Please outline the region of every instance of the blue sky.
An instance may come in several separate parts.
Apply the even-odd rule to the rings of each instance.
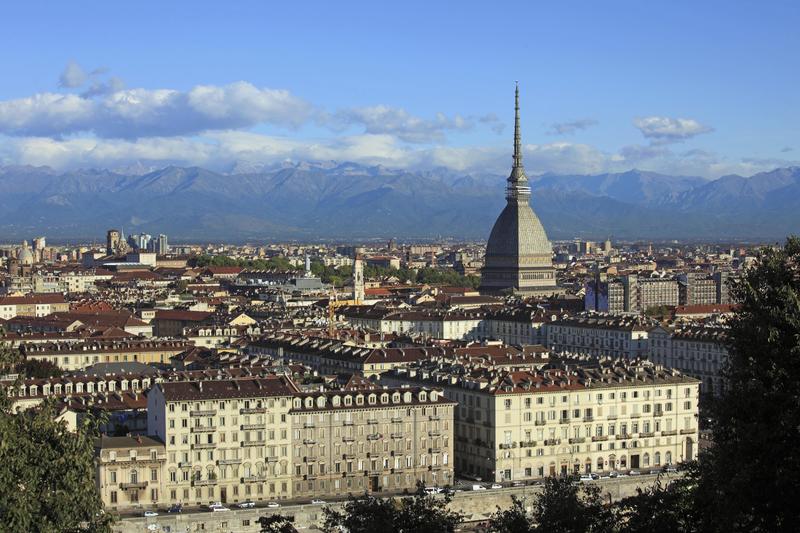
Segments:
[[[732,172],[748,174],[800,161],[800,2],[644,1],[596,2],[202,2],[14,2],[5,4],[0,22],[0,163],[46,164],[59,168],[97,166],[122,169],[129,165],[196,164],[226,171],[285,161],[336,159],[407,168],[447,167],[464,172],[505,172],[510,158],[514,79],[521,82],[523,132],[528,172],[588,173],[639,168],[712,177]]]

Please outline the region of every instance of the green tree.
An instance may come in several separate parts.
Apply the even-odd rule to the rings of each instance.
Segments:
[[[696,488],[696,481],[693,472],[687,472],[685,476],[673,480],[665,485],[659,477],[653,486],[645,489],[637,489],[637,493],[616,503],[613,507],[617,523],[617,529],[626,533],[683,533],[695,531],[699,523],[693,502]]]
[[[294,533],[298,530],[294,526],[294,517],[280,514],[273,514],[258,518],[258,522],[261,526],[260,533]]]
[[[389,533],[395,531],[395,520],[398,512],[397,505],[394,499],[384,499],[365,494],[360,497],[352,497],[338,510],[327,505],[323,510],[324,516],[323,531],[330,532],[348,531],[350,533],[367,533],[378,532]]]
[[[524,501],[512,495],[512,504],[509,509],[503,510],[499,508],[490,518],[488,526],[488,531],[495,533],[533,533],[535,530],[533,523],[532,517],[525,508]]]
[[[535,497],[531,516],[536,528],[532,530],[537,532],[558,533],[613,532],[613,517],[609,508],[604,505],[601,495],[599,486],[592,484],[585,484],[577,483],[575,479],[570,477],[561,478],[557,477],[548,477],[545,481],[544,490]]]
[[[747,271],[740,280],[732,285],[731,292],[741,306],[731,320],[728,340],[729,362],[724,374],[728,385],[711,409],[714,444],[701,457],[698,474],[699,480],[696,502],[704,517],[702,528],[707,531],[729,531],[768,532],[797,531],[800,526],[800,446],[800,342],[800,239],[791,236],[782,248],[763,249],[756,265]]]
[[[50,361],[35,359],[27,359],[16,364],[15,368],[16,372],[23,375],[27,378],[35,378],[39,379],[55,377],[60,377],[63,373],[62,369]]]
[[[0,388],[0,527],[3,531],[26,532],[76,532],[80,531],[103,532],[110,531],[111,516],[105,513],[95,483],[94,458],[94,439],[97,435],[97,421],[89,418],[74,432],[68,431],[65,423],[57,421],[54,405],[48,401],[38,408],[17,412],[13,409],[13,401],[5,387]],[[21,359],[17,351],[0,346],[0,373],[8,372]]]
[[[412,497],[380,499],[367,494],[357,498],[352,498],[344,504],[341,511],[328,507],[323,510],[325,516],[323,531],[330,532],[347,531],[351,533],[371,533],[375,532],[396,533],[424,533],[433,532],[452,533],[463,520],[463,514],[447,510],[451,500],[450,496],[438,497],[424,493],[422,485]]]

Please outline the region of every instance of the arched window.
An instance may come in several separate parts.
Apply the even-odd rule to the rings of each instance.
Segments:
[[[672,463],[672,455],[671,451],[667,451],[665,454],[665,462],[667,465],[671,465]]]
[[[654,457],[654,463],[657,467],[658,466],[661,464],[661,456],[660,452],[655,452]]]
[[[646,452],[643,456],[643,466],[647,467],[650,466],[650,455],[647,453]]]

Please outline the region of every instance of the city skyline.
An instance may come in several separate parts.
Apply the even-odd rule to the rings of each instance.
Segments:
[[[395,11],[376,7],[342,11],[317,3],[314,17],[290,7],[244,4],[220,17],[219,7],[204,3],[188,14],[179,6],[140,5],[124,14],[98,4],[83,13],[52,4],[41,16],[33,16],[29,6],[13,5],[4,32],[2,61],[9,75],[0,89],[0,164],[50,165],[56,168],[196,165],[218,170],[291,161],[349,161],[411,169],[445,168],[461,172],[504,172],[510,158],[504,139],[512,121],[503,101],[514,80],[521,81],[528,173],[588,174],[634,168],[710,178],[730,173],[748,174],[797,164],[797,74],[790,51],[797,48],[797,6],[787,2],[755,7],[714,3],[640,7],[628,4],[559,7],[510,4],[491,10],[470,4],[457,14],[443,8]],[[39,59],[33,64],[10,52],[22,44]],[[530,23],[512,31],[508,15]],[[768,82],[771,98],[756,98]],[[747,33],[730,31],[746,21]],[[283,24],[303,18],[304,24]]]

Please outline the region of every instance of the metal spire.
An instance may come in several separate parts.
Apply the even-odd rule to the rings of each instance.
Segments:
[[[513,163],[511,173],[508,179],[508,184],[506,197],[509,199],[520,199],[527,200],[530,195],[530,190],[522,161],[523,155],[520,126],[519,97],[519,85],[516,81],[515,96],[515,118]]]
[[[520,128],[519,95],[519,85],[517,80],[515,91],[515,119],[514,142],[513,168],[523,168],[522,158],[521,135]]]

